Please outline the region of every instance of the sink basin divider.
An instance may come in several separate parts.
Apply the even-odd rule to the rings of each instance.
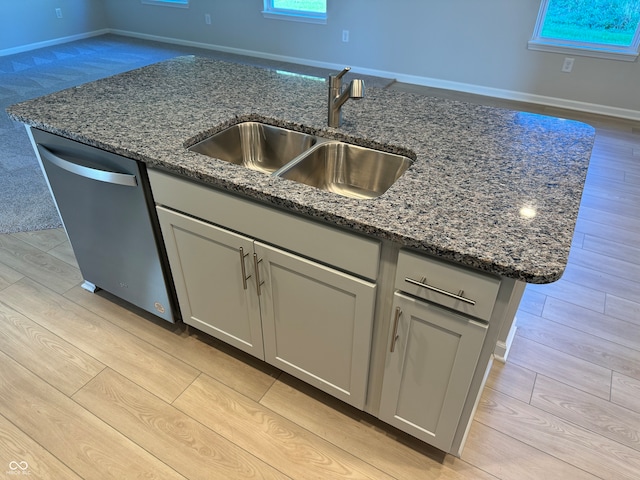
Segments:
[[[192,151],[280,178],[293,181],[350,198],[369,199],[382,195],[409,167],[414,160],[406,156],[349,143],[344,141],[291,130],[258,122],[244,122],[228,128],[188,148]]]
[[[285,174],[290,170],[297,165],[302,161],[311,153],[325,144],[332,143],[341,143],[338,141],[329,139],[322,137],[315,136],[316,143],[308,149],[302,152],[284,165],[277,170],[272,172],[271,176],[280,177]]]

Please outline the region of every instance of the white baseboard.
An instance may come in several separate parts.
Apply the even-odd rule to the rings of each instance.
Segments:
[[[522,92],[514,91],[420,76],[402,74],[394,72],[372,69],[351,64],[353,70],[363,74],[392,79],[402,82],[423,86],[450,90],[486,96],[508,100],[525,102],[595,114],[604,115],[631,120],[640,121],[640,111],[598,104],[577,101]],[[0,56],[17,53],[108,33],[142,39],[223,52],[271,60],[298,64],[333,70],[341,70],[345,65],[329,62],[325,62],[304,58],[272,54],[258,51],[234,48],[225,46],[154,35],[116,29],[105,29],[96,31],[8,49],[0,50]]]
[[[415,76],[351,65],[353,70],[363,74],[385,78],[394,79],[399,82],[463,92],[508,100],[518,101],[590,113],[640,121],[640,111],[546,96],[483,86],[459,82],[455,82],[428,77]],[[272,54],[258,51],[234,48],[218,45],[127,31],[112,29],[110,33],[126,36],[174,44],[266,59],[305,65],[333,70],[341,70],[345,65],[334,63],[317,61],[311,59]]]
[[[110,29],[103,29],[70,36],[62,37],[46,41],[29,44],[11,48],[0,50],[0,57],[29,51],[37,49],[66,43],[74,41],[110,33]]]
[[[523,102],[578,111],[622,118],[632,120],[640,121],[640,111],[598,104],[577,101],[522,92],[514,91],[458,82],[453,82],[432,78],[398,74],[395,79],[400,82],[445,89],[503,99]]]
[[[204,49],[270,60],[297,64],[321,68],[341,70],[345,65],[319,61],[303,58],[272,54],[258,51],[229,47],[213,44],[204,43],[153,35],[139,33],[135,32],[111,29],[109,33],[136,38],[167,43]],[[393,79],[395,74],[387,73],[387,75],[382,75],[377,71],[370,75]],[[367,69],[354,67],[359,73],[368,74]]]
[[[514,338],[516,333],[517,328],[516,323],[518,321],[514,318],[511,328],[505,341],[498,341],[494,349],[494,358],[502,363],[506,363],[507,357]]]

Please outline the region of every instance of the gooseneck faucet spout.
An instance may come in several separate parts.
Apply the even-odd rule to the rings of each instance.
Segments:
[[[364,97],[365,91],[364,81],[360,79],[355,79],[351,81],[349,87],[342,91],[342,78],[346,73],[350,71],[351,67],[346,67],[338,74],[329,76],[328,120],[329,127],[339,127],[342,122],[341,109],[342,105],[350,98],[356,99],[360,99]]]

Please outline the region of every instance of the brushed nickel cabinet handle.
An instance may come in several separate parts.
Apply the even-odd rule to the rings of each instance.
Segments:
[[[243,285],[243,289],[247,291],[247,281],[251,276],[252,275],[247,276],[246,273],[245,263],[244,260],[249,254],[245,254],[243,248],[239,247],[240,260],[241,268],[241,272]]]
[[[424,277],[419,281],[406,277],[405,281],[409,283],[429,290],[449,297],[463,302],[473,306],[475,306],[477,301],[464,297],[463,293],[462,289],[458,294],[455,294],[428,284],[427,285],[426,280]]]
[[[397,333],[398,329],[400,315],[402,314],[401,308],[400,307],[396,307],[394,319],[394,323],[392,339],[391,340],[390,352],[393,353],[395,350],[395,346],[399,336]]]
[[[258,260],[258,257],[256,253],[253,254],[255,272],[256,284],[257,295],[260,296],[261,294],[261,287],[264,283],[265,282],[260,280],[259,269],[259,263],[262,262],[262,259]]]

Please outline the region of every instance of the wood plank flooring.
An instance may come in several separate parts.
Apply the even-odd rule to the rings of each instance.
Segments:
[[[518,329],[507,364],[494,363],[461,459],[426,446],[281,372],[198,332],[165,324],[103,293],[91,294],[79,288],[81,278],[63,231],[58,230],[0,235],[0,474],[29,473],[31,478],[88,480],[140,478],[201,479],[503,479],[640,479],[640,127],[636,123],[520,105],[515,107],[580,118],[596,126],[598,133],[567,272],[562,280],[551,285],[528,286],[518,316]],[[417,89],[396,84],[397,89]]]

